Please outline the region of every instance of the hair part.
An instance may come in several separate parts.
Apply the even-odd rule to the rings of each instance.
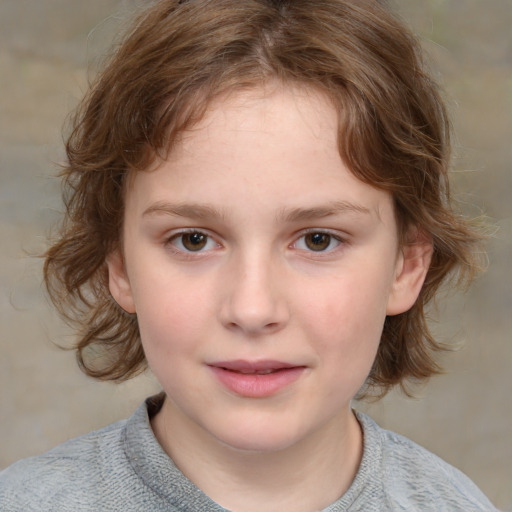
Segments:
[[[425,308],[448,277],[455,275],[459,284],[471,280],[478,266],[475,248],[482,239],[472,224],[452,209],[448,178],[450,159],[450,123],[437,87],[426,70],[419,43],[405,27],[376,0],[184,0],[162,0],[155,3],[137,19],[75,113],[72,129],[66,144],[68,163],[62,172],[66,212],[57,238],[46,254],[44,273],[48,294],[63,316],[78,328],[77,357],[82,370],[93,378],[122,381],[143,370],[146,364],[135,315],[126,314],[113,300],[108,289],[107,255],[121,246],[125,188],[128,174],[148,169],[155,158],[172,158],[172,148],[181,133],[199,121],[215,97],[232,91],[257,87],[271,80],[319,90],[328,96],[339,113],[339,154],[358,179],[393,195],[401,244],[415,243],[406,237],[412,225],[431,237],[434,247],[432,263],[416,304],[406,313],[387,317],[377,357],[367,381],[367,393],[373,390],[382,395],[397,383],[405,389],[407,381],[420,381],[441,370],[434,355],[444,348],[432,336],[426,322]]]

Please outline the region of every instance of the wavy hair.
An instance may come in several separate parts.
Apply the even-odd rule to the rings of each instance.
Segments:
[[[159,0],[140,15],[99,74],[74,115],[66,144],[67,164],[62,173],[66,211],[57,237],[45,255],[44,277],[50,297],[63,316],[78,328],[77,357],[82,370],[94,378],[123,381],[146,367],[136,316],[125,313],[109,294],[106,256],[119,247],[123,217],[124,191],[128,173],[146,170],[156,156],[172,157],[172,145],[179,134],[199,121],[213,98],[233,90],[255,87],[269,80],[315,88],[327,94],[339,112],[339,153],[357,178],[393,195],[401,243],[407,243],[406,232],[413,225],[432,237],[434,248],[432,263],[417,302],[409,311],[386,319],[378,353],[366,385],[383,394],[394,385],[424,379],[441,370],[434,355],[444,348],[432,337],[426,322],[425,307],[448,276],[455,276],[458,284],[470,279],[478,266],[475,249],[481,238],[472,225],[451,207],[448,177],[450,158],[450,124],[438,88],[426,69],[420,44],[406,27],[376,0]]]

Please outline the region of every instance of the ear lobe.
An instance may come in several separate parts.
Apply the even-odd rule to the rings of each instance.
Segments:
[[[117,250],[108,255],[106,260],[109,277],[109,287],[111,295],[119,305],[128,313],[135,313],[136,311],[130,282],[127,275],[124,258],[119,250]]]
[[[414,241],[405,244],[402,249],[397,266],[397,271],[388,303],[386,311],[387,315],[396,315],[404,312],[410,309],[414,304],[418,297],[426,277],[431,262],[433,251],[433,244],[431,238],[422,232],[414,229]]]

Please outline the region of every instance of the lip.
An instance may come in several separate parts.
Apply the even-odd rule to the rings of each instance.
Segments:
[[[220,383],[230,391],[240,396],[252,398],[264,398],[276,394],[293,383],[298,380],[307,367],[274,360],[249,361],[241,360],[233,360],[231,361],[221,361],[208,364],[213,373]]]

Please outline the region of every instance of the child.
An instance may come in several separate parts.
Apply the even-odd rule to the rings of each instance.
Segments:
[[[160,0],[141,15],[81,105],[67,144],[68,165],[64,172],[66,214],[59,238],[47,252],[45,277],[50,296],[65,317],[78,325],[77,357],[82,369],[93,378],[124,380],[149,366],[162,386],[162,394],[148,399],[129,419],[62,445],[44,455],[14,464],[0,475],[1,511],[94,511],[103,510],[172,511],[339,511],[436,510],[490,511],[495,509],[467,477],[412,442],[379,428],[371,419],[350,409],[355,395],[383,394],[393,386],[424,379],[439,370],[434,355],[440,349],[425,324],[424,309],[448,275],[459,270],[459,278],[470,278],[476,267],[474,248],[480,236],[450,208],[447,172],[449,161],[449,124],[435,85],[423,69],[418,43],[379,2],[367,0]]]

